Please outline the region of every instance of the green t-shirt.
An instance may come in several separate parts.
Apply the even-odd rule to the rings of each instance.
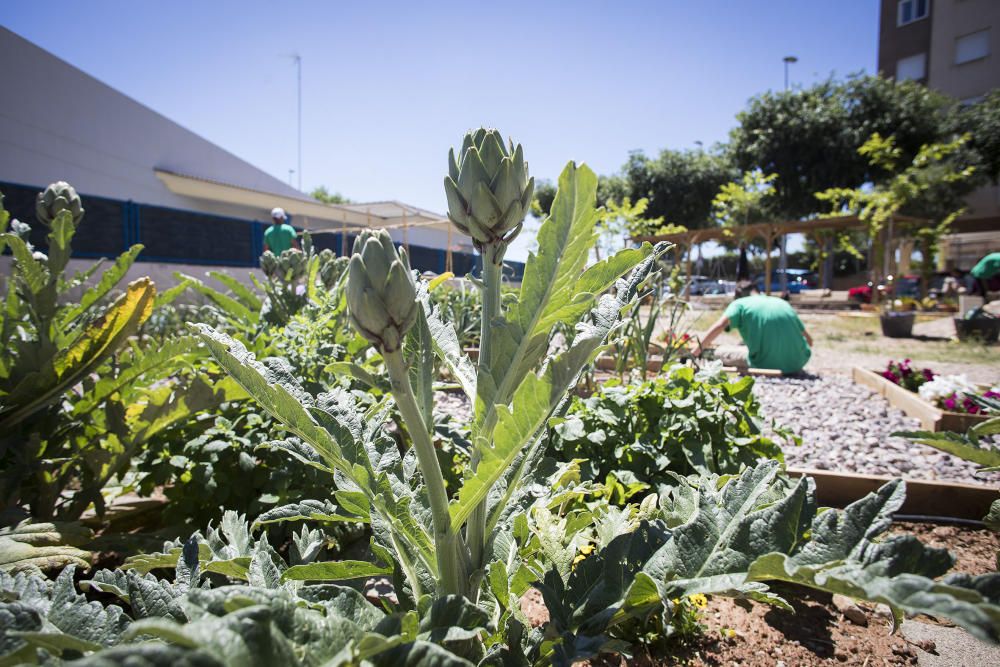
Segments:
[[[787,302],[780,298],[761,295],[755,295],[734,300],[727,308],[725,314],[731,326],[738,330],[749,351],[749,363],[751,367],[781,370],[784,374],[800,372],[810,358],[811,352],[803,335],[804,326],[794,310]]]
[[[997,275],[1000,271],[1000,252],[995,252],[987,255],[980,260],[970,271],[971,275],[978,279],[987,280]]]
[[[264,240],[267,245],[269,250],[276,255],[280,255],[284,251],[292,248],[292,244],[296,237],[296,233],[293,227],[287,224],[283,223],[279,225],[273,224],[267,228],[264,234]]]

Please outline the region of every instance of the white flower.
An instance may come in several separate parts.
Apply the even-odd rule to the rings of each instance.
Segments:
[[[921,398],[931,403],[936,404],[954,394],[970,393],[978,395],[979,389],[969,381],[965,374],[958,375],[939,375],[920,386],[918,392]]]

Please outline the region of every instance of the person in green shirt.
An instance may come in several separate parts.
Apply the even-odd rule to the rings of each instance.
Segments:
[[[272,225],[264,232],[264,247],[265,251],[269,251],[276,255],[280,256],[282,252],[291,248],[299,249],[299,245],[296,236],[296,232],[294,228],[286,223],[287,216],[284,210],[280,207],[276,207],[271,211]]]
[[[812,339],[795,311],[788,302],[780,298],[753,293],[749,296],[735,299],[726,309],[723,315],[704,335],[699,346],[694,349],[695,356],[700,356],[702,350],[711,344],[722,331],[732,327],[737,329],[745,345],[718,355],[725,364],[746,367],[773,369],[788,374],[799,373],[811,357]]]
[[[1000,274],[1000,252],[996,252],[985,255],[970,271],[971,276],[976,279],[978,286],[978,292],[984,297],[984,302],[988,300],[987,296],[988,292],[989,283],[992,279]]]

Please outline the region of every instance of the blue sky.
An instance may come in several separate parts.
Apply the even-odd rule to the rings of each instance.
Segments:
[[[690,148],[725,140],[738,112],[754,94],[783,87],[783,55],[800,58],[791,68],[792,85],[808,85],[823,78],[876,69],[878,0],[807,2],[800,0],[613,2],[308,2],[304,1],[172,2],[4,0],[1,24],[121,91],[285,181],[297,163],[295,69],[288,54],[299,52],[303,61],[303,189],[323,184],[356,200],[398,199],[443,213],[445,207],[442,184],[448,147],[459,143],[466,128],[493,125],[523,144],[533,176],[554,179],[568,159],[588,162],[598,173],[616,172],[632,149]]]

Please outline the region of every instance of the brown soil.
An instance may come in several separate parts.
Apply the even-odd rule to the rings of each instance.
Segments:
[[[694,667],[790,667],[802,665],[849,665],[861,667],[917,664],[917,648],[936,653],[933,642],[912,643],[900,634],[891,634],[891,617],[887,606],[859,603],[852,616],[868,624],[859,624],[847,618],[830,595],[796,586],[778,585],[771,587],[792,605],[794,613],[757,603],[738,603],[728,598],[711,598],[702,615],[703,634],[685,643],[675,643],[666,648],[635,646],[631,658],[613,656],[589,662],[595,667],[688,665]],[[955,570],[978,574],[996,571],[996,555],[1000,548],[998,536],[985,530],[927,524],[904,523],[893,526],[889,533],[912,533],[930,546],[947,547],[956,557]],[[522,604],[528,616],[541,625],[548,615],[536,591],[531,591]]]
[[[977,530],[963,527],[938,525],[923,523],[900,522],[891,527],[889,534],[913,534],[929,546],[948,549],[956,559],[953,571],[978,575],[997,571],[997,557],[1000,552],[1000,535],[984,529]]]

